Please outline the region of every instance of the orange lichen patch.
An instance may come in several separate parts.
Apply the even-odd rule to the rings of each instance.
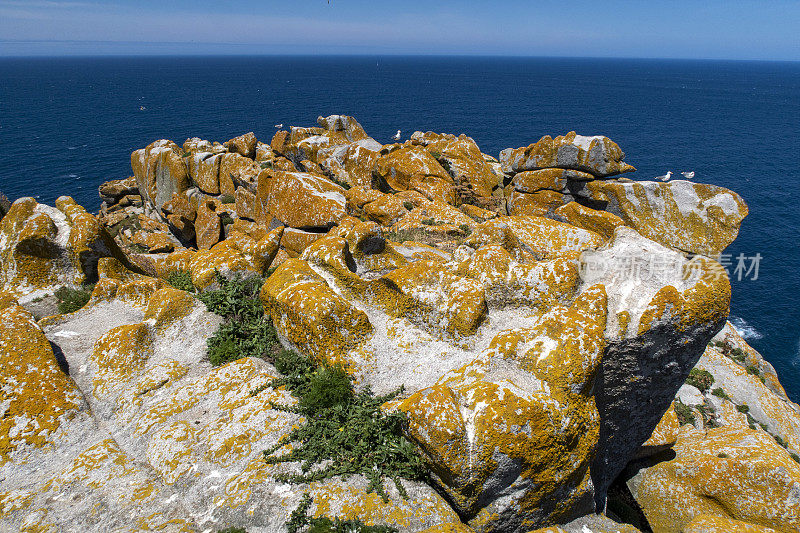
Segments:
[[[563,136],[559,136],[554,139],[549,136],[542,137],[537,143],[521,148],[504,150],[500,155],[503,172],[514,172],[555,167],[573,169],[591,173],[595,176],[602,177],[635,171],[635,167],[623,162],[624,154],[616,143],[603,136],[589,137],[578,135],[573,131]]]
[[[570,202],[554,210],[555,214],[565,217],[568,223],[577,227],[591,231],[601,235],[607,239],[612,239],[615,228],[625,224],[623,220],[614,214],[604,211],[600,211],[585,207],[576,202]]]
[[[322,177],[307,173],[275,171],[267,169],[258,176],[257,200],[263,211],[269,213],[290,227],[299,228],[307,228],[330,227],[334,225],[346,215],[346,202],[343,188]]]
[[[461,212],[457,209],[445,203],[438,201],[434,201],[421,205],[405,215],[396,223],[391,227],[392,231],[396,231],[416,229],[423,229],[436,232],[460,232],[460,226],[464,225],[471,228],[475,227],[475,221]]]
[[[151,298],[156,292],[167,286],[165,281],[155,278],[146,278],[122,283],[117,287],[114,295],[117,299],[142,310],[146,310],[150,305]],[[101,295],[98,290],[98,297]]]
[[[281,248],[285,250],[290,257],[297,257],[310,245],[317,240],[325,236],[325,233],[308,232],[291,228],[287,228],[283,233],[280,243]]]
[[[261,275],[265,273],[278,251],[280,242],[284,231],[284,227],[278,227],[267,234],[259,241],[244,233],[234,230],[229,235],[225,240],[212,248],[213,253],[218,254],[225,250],[230,250],[239,253],[249,264],[248,269]]]
[[[694,517],[694,519],[682,529],[682,533],[730,533],[734,532],[739,533],[779,533],[776,529],[764,526],[749,523],[725,517],[703,514]]]
[[[462,204],[459,208],[459,210],[474,220],[478,222],[482,222],[500,216],[496,212],[487,210],[470,204]]]
[[[583,250],[595,248],[603,244],[606,240],[598,234],[568,224],[537,216],[508,216],[491,220],[479,225],[469,238],[465,240],[465,244],[477,248],[486,242],[487,237],[493,241],[502,236],[504,240],[508,240],[507,233],[509,230],[517,240],[526,246],[538,260],[551,259],[557,257],[566,257]],[[501,244],[508,249],[509,244]]]
[[[205,193],[215,195],[220,194],[219,181],[219,171],[222,154],[215,154],[208,152],[194,152],[192,156],[186,159],[188,166],[188,170],[194,184]]]
[[[782,531],[797,531],[800,526],[800,501],[796,495],[800,480],[800,466],[767,433],[746,428],[722,427],[701,432],[693,429],[682,430],[675,448],[676,458],[659,463],[644,471],[638,485],[636,497],[654,531],[680,532],[698,516],[702,514],[737,520]]]
[[[366,204],[380,199],[385,196],[384,193],[370,188],[366,186],[355,186],[345,191],[344,195],[347,201],[348,211],[361,209]]]
[[[198,303],[189,293],[169,287],[164,287],[153,294],[145,311],[145,320],[154,319],[154,326],[158,332],[164,329],[188,315]]]
[[[510,215],[520,215],[543,216],[551,214],[560,207],[564,205],[571,197],[565,195],[559,192],[548,190],[544,190],[534,193],[528,193],[517,191],[513,191],[508,197],[508,210]]]
[[[267,313],[271,315],[277,330],[302,351],[323,360],[345,353],[363,341],[373,330],[367,316],[333,291],[321,276],[312,270],[306,261],[290,259],[283,263],[267,280],[261,290],[261,299]]]
[[[433,332],[441,332],[451,335],[472,336],[489,313],[482,284],[474,280],[455,275],[443,263],[436,261],[416,261],[393,271],[372,282],[372,288],[377,303],[392,317],[404,316],[414,322],[424,325]]]
[[[414,140],[422,143],[429,152],[447,163],[450,173],[459,178],[463,177],[477,196],[490,197],[493,189],[502,181],[502,174],[496,173],[492,167],[486,163],[484,156],[473,139],[463,134],[458,136],[450,134],[437,134],[430,131],[420,136],[415,134]]]
[[[4,292],[0,291],[0,311],[8,308],[18,304],[18,302],[14,296],[8,292]]]
[[[80,392],[69,377],[60,369],[49,343],[29,312],[16,304],[0,311],[0,389],[3,397],[0,420],[0,465],[12,460],[14,452],[23,449],[27,446],[40,447],[47,445],[52,434],[58,430],[64,418],[74,416],[83,403]]]
[[[651,435],[646,442],[642,444],[643,450],[646,454],[649,448],[658,450],[666,446],[673,446],[677,440],[678,434],[680,429],[680,425],[675,410],[673,402],[664,414]]]
[[[162,480],[167,484],[174,484],[185,474],[191,471],[193,462],[193,446],[197,445],[198,436],[196,431],[188,421],[180,420],[166,426],[153,434],[148,442],[146,455],[148,462],[159,474]]]
[[[244,184],[248,183],[255,184],[258,176],[261,170],[260,165],[250,158],[236,153],[227,153],[222,155],[219,165],[219,185],[220,193],[224,195],[234,195],[235,189],[235,183]]]
[[[153,351],[153,339],[146,325],[139,323],[112,328],[95,342],[90,359],[98,368],[93,381],[94,395],[99,398],[106,397],[129,381],[144,368]]]
[[[640,234],[666,246],[710,256],[717,256],[736,238],[741,221],[748,213],[747,205],[738,194],[721,187],[684,181],[675,181],[666,183],[650,182],[637,182],[627,183],[596,181],[586,185],[593,197],[606,199],[614,203],[624,223],[637,230]]]
[[[455,203],[455,194],[452,177],[426,149],[420,146],[407,145],[380,157],[376,163],[375,172],[382,179],[395,191],[415,190],[431,200],[439,200],[445,203],[451,204]]]
[[[159,140],[150,144],[146,148],[134,151],[131,155],[131,164],[140,194],[160,211],[162,206],[171,198],[173,192],[184,193],[189,187],[190,178],[186,162],[182,157],[182,149],[170,140]]]
[[[560,301],[570,300],[574,297],[579,279],[577,264],[573,259],[559,258],[553,260],[528,263],[517,263],[504,247],[494,244],[484,246],[458,265],[455,273],[478,280],[483,284],[487,292],[487,299],[491,304],[519,306],[524,305],[545,309]]]
[[[36,496],[34,492],[27,490],[13,490],[5,493],[0,493],[0,518],[4,518],[15,511],[22,509],[26,509],[30,507]]]
[[[368,525],[388,525],[405,530],[415,530],[425,523],[459,523],[460,521],[455,513],[442,498],[432,491],[417,495],[412,501],[399,497],[391,497],[388,503],[384,502],[379,494],[365,491],[366,486],[363,482],[357,484],[346,484],[339,482],[315,482],[310,484],[309,491],[316,504],[312,512],[313,516],[338,517],[344,519],[358,519]]]
[[[116,258],[110,257],[103,257],[98,260],[97,267],[98,276],[101,280],[106,278],[125,282],[144,279],[148,279],[148,277],[133,271],[128,268]]]
[[[408,211],[404,205],[404,201],[396,196],[387,194],[378,199],[363,206],[364,214],[372,220],[376,221],[383,226],[391,226],[408,213]]]
[[[473,531],[470,527],[465,524],[459,522],[459,523],[442,524],[425,529],[420,533],[472,533]]]
[[[548,383],[551,389],[556,388],[566,391],[589,393],[605,345],[604,334],[606,323],[607,299],[604,286],[598,284],[583,291],[569,308],[557,306],[544,314],[536,327],[524,330],[511,330],[495,337],[489,347],[489,355],[513,360],[522,368],[533,374],[539,379]]]
[[[154,233],[139,231],[134,236],[131,243],[146,247],[149,253],[159,253],[170,252],[174,250],[175,245],[171,239],[164,233]]]

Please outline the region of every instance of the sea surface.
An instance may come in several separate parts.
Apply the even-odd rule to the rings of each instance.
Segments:
[[[99,209],[98,184],[131,175],[130,152],[162,137],[181,143],[190,136],[222,141],[250,130],[269,143],[277,124],[311,126],[319,115],[353,114],[373,137],[384,143],[400,128],[405,139],[415,130],[469,134],[485,152],[496,156],[503,148],[525,146],[547,134],[555,136],[573,130],[584,135],[607,134],[626,152],[626,160],[639,168],[632,178],[646,179],[672,172],[695,171],[695,180],[727,187],[741,194],[751,209],[730,249],[733,296],[731,321],[775,367],[792,400],[800,402],[800,195],[795,187],[800,184],[800,63],[660,60],[516,58],[329,57],[153,57],[144,58],[108,58],[0,59],[0,190],[10,197],[31,196],[50,204],[60,195],[68,194],[92,211]],[[740,277],[734,270],[741,253],[748,268],[759,253],[758,269]]]

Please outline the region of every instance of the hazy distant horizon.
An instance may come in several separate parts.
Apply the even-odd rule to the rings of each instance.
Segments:
[[[479,58],[582,59],[657,60],[694,61],[732,61],[778,63],[799,63],[800,58],[794,59],[719,57],[612,55],[574,55],[503,53],[429,53],[425,52],[344,50],[322,52],[304,51],[272,50],[245,52],[243,48],[253,48],[253,45],[206,43],[136,43],[105,41],[0,41],[0,59],[49,58],[77,58],[196,57],[382,57]],[[98,46],[105,46],[109,48],[98,50]],[[31,49],[32,45],[42,47],[38,49]]]
[[[568,3],[555,0],[505,0],[489,3],[472,0],[412,0],[396,1],[362,0],[309,0],[293,3],[271,0],[228,0],[225,4],[212,0],[0,0],[0,56],[233,55],[402,55],[542,57],[586,57],[800,61],[800,33],[795,29],[800,16],[800,3],[796,0],[710,0],[700,3],[691,0],[651,3],[622,0],[574,0]]]

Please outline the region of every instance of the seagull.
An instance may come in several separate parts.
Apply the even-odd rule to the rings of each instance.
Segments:
[[[666,174],[662,176],[658,176],[655,178],[665,182],[670,180],[670,179],[672,175],[672,171],[668,171],[667,174]]]
[[[282,123],[274,125],[275,128],[282,128],[283,126],[283,124]]]
[[[695,174],[695,172],[694,171],[690,171],[688,172],[681,172],[681,173],[686,179],[690,180],[694,178]]]
[[[144,106],[140,106],[140,111],[146,110],[146,107]]]
[[[397,130],[397,132],[394,136],[393,138],[395,141],[399,141],[401,138],[401,130]]]

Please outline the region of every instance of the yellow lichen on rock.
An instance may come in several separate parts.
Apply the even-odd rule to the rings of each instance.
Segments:
[[[800,501],[796,495],[800,482],[800,466],[767,433],[746,428],[726,427],[709,429],[703,433],[685,425],[674,448],[676,455],[675,459],[659,463],[641,473],[634,493],[653,529],[667,533],[683,531],[699,514],[733,519],[786,532],[800,530]]]
[[[152,338],[146,324],[135,324],[119,326],[110,330],[96,341],[89,360],[98,366],[93,383],[94,388],[93,393],[99,398],[105,397],[135,377],[144,367],[152,353]]]
[[[591,209],[573,201],[555,209],[554,214],[558,216],[563,216],[569,224],[594,232],[601,235],[607,239],[611,239],[616,228],[625,224],[623,220],[612,213]]]
[[[703,514],[695,516],[691,522],[682,529],[682,533],[730,533],[734,532],[739,533],[778,533],[778,531],[772,528],[749,523],[725,517]]]
[[[67,374],[61,370],[49,342],[28,311],[17,305],[13,305],[0,311],[0,389],[2,396],[0,423],[0,465],[14,460],[15,452],[24,450],[28,447],[40,448],[49,444],[54,434],[70,416],[74,416],[83,404],[81,394]]]
[[[371,333],[373,328],[365,314],[354,307],[348,301],[336,294],[320,275],[315,272],[306,262],[298,259],[290,259],[283,263],[268,279],[261,290],[261,298],[266,311],[272,318],[278,332],[304,353],[313,355],[320,360],[334,358],[352,349]]]
[[[376,163],[375,172],[382,179],[395,191],[413,190],[421,193],[431,201],[438,200],[451,205],[455,203],[455,195],[453,179],[437,160],[422,146],[406,145],[380,157]]]

